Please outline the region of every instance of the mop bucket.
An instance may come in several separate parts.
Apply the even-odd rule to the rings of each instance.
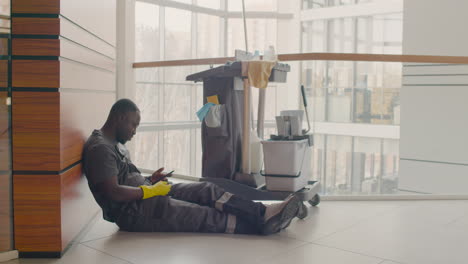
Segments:
[[[264,164],[265,168],[262,174],[265,178],[266,186],[267,190],[274,191],[282,191],[295,192],[306,186],[310,175],[303,174],[306,157],[310,157],[311,148],[309,146],[307,138],[302,140],[272,140],[262,141],[264,157]]]

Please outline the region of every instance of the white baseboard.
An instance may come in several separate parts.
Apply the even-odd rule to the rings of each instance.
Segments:
[[[18,257],[18,251],[16,250],[12,250],[14,251],[0,252],[0,262],[5,262],[13,259],[17,259]]]

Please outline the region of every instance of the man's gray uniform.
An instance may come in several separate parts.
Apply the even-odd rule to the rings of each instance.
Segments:
[[[136,187],[143,185],[151,185],[149,178],[145,178],[131,161],[125,147],[121,143],[111,142],[105,138],[100,130],[95,130],[84,145],[83,158],[84,171],[90,188],[96,201],[103,210],[103,216],[105,220],[116,223],[123,230],[141,232],[216,232],[256,234],[260,232],[265,208],[263,204],[243,199],[225,191],[216,185],[205,182],[181,184],[173,184],[168,196],[157,196],[142,200],[127,202],[116,202],[105,197],[96,187],[104,180],[117,175],[119,185],[124,185]]]

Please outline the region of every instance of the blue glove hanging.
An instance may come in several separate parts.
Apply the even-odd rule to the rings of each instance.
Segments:
[[[202,121],[203,121],[208,112],[209,112],[210,108],[214,106],[216,104],[210,103],[208,103],[206,104],[196,112],[197,115],[199,120]]]

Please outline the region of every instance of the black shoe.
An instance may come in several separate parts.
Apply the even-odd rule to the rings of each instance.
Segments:
[[[265,222],[263,225],[261,233],[264,235],[268,235],[276,233],[288,226],[293,218],[296,217],[299,211],[301,200],[294,194],[292,194],[286,198],[285,201],[272,207],[271,210],[275,210],[268,216],[266,216]]]

